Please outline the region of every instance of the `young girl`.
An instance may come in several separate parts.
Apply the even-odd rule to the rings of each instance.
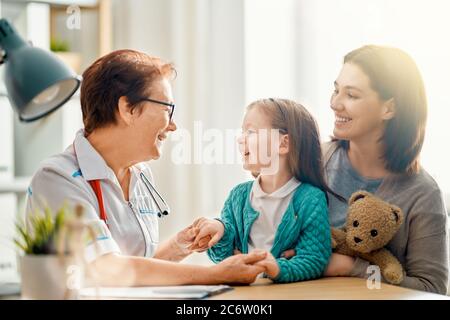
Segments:
[[[292,282],[316,278],[321,276],[327,265],[331,254],[331,238],[328,216],[326,191],[333,193],[324,182],[321,149],[317,126],[314,119],[303,106],[292,101],[283,99],[265,99],[254,102],[248,106],[242,127],[243,133],[238,141],[244,164],[244,169],[252,172],[256,180],[240,184],[233,189],[225,203],[220,219],[199,218],[192,225],[199,230],[192,247],[198,249],[199,243],[210,237],[207,255],[216,263],[234,254],[235,250],[245,253],[258,249],[267,251],[266,259],[256,264],[264,267],[266,275],[276,282]],[[283,252],[295,248],[295,255],[289,259],[283,256]]]

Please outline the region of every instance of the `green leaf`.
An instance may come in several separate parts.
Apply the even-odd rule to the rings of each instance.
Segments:
[[[65,218],[68,210],[66,205],[58,210],[55,217],[49,207],[44,208],[43,212],[36,212],[28,217],[28,224],[29,228],[27,228],[23,220],[15,224],[18,234],[18,238],[13,240],[16,246],[26,254],[49,254],[56,253],[55,245],[55,241],[58,237],[58,233],[66,222]]]
[[[30,249],[32,245],[32,241],[33,242],[31,238],[27,233],[25,229],[22,225],[17,224],[16,227],[18,231],[20,236],[21,236],[24,243],[25,243],[24,245],[26,249],[25,252],[28,252]]]

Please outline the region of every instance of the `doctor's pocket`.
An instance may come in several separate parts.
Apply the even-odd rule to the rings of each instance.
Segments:
[[[144,224],[150,236],[151,241],[154,245],[159,243],[159,228],[158,213],[152,204],[148,196],[141,196],[136,199],[137,201],[137,212],[141,220]]]

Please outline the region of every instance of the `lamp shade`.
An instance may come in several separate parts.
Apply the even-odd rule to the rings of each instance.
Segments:
[[[6,19],[0,19],[0,46],[4,51],[5,54],[3,60],[5,67],[4,79],[10,103],[18,114],[21,121],[33,121],[47,115],[61,106],[76,92],[81,82],[80,78],[62,62],[59,58],[47,51],[31,46],[21,38],[11,24]]]

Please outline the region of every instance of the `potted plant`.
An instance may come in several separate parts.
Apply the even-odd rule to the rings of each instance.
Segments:
[[[81,267],[77,262],[73,251],[68,244],[70,240],[67,230],[73,220],[73,216],[66,205],[53,214],[48,207],[42,212],[36,213],[29,217],[28,223],[23,222],[16,224],[19,237],[13,240],[17,246],[23,253],[19,260],[22,288],[22,297],[26,299],[77,299],[82,276]]]

